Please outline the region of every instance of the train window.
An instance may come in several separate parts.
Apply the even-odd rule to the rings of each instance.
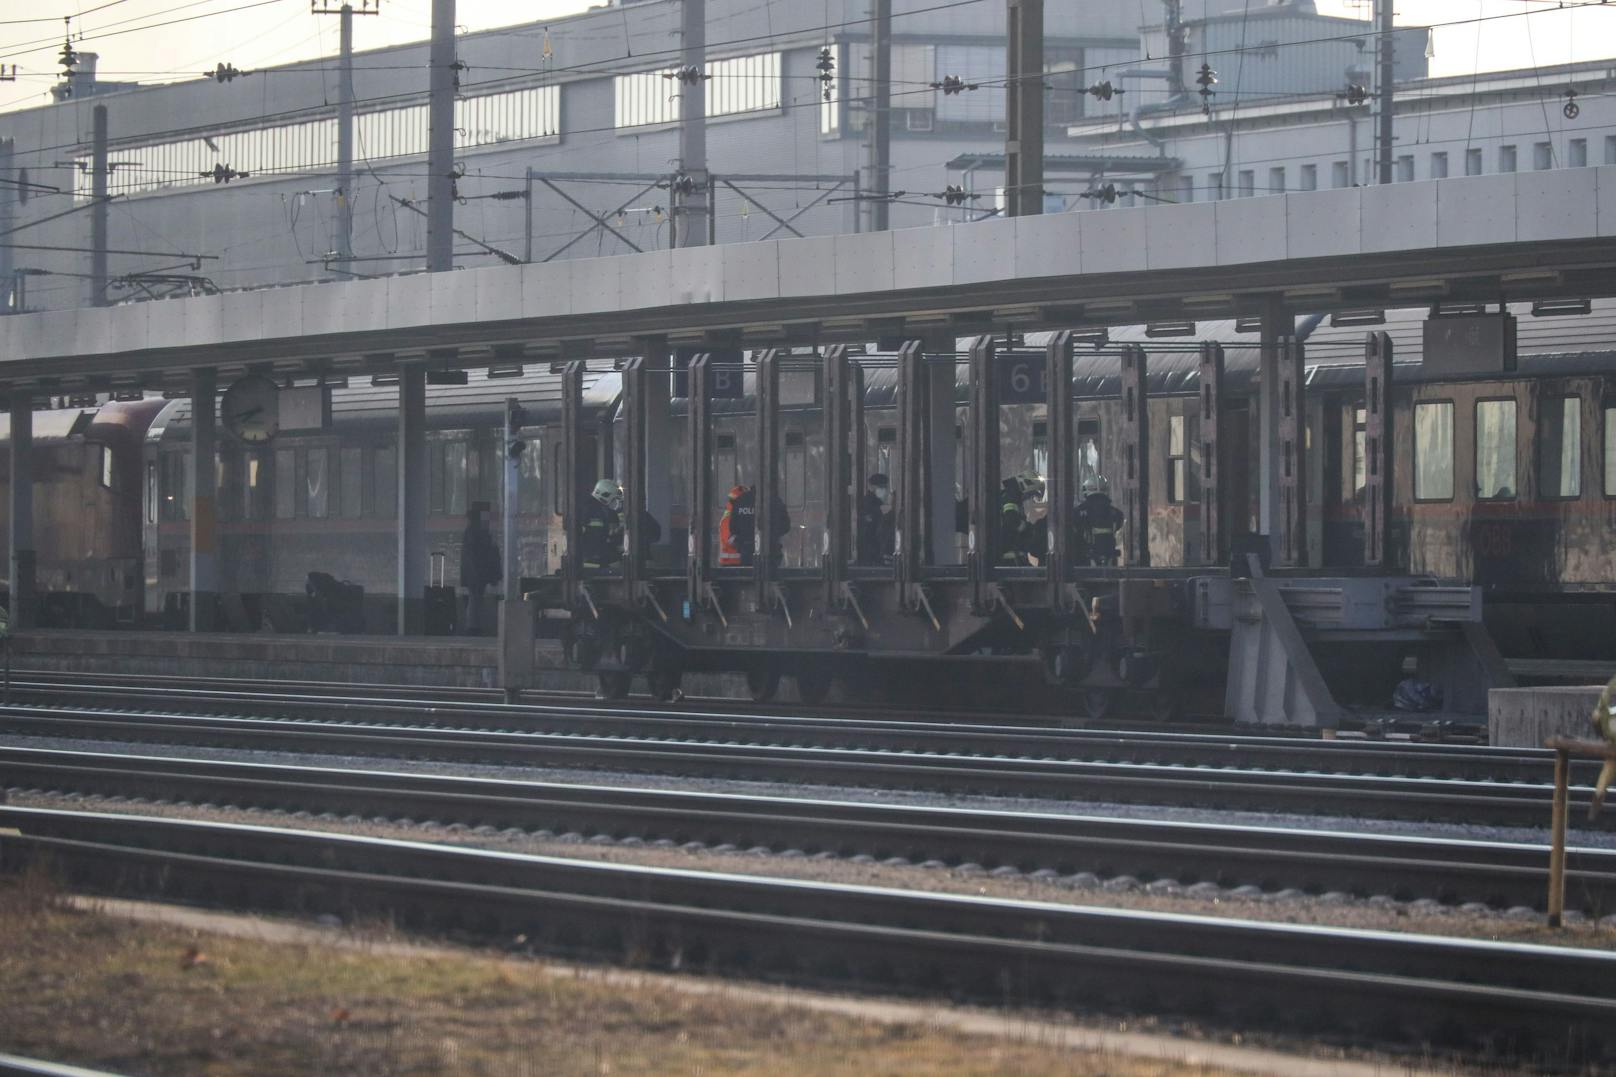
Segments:
[[[157,474],[157,464],[153,461],[148,461],[145,470],[146,523],[157,523],[159,500]]]
[[[99,483],[103,488],[112,489],[114,485],[113,454],[105,444],[97,444],[95,447],[98,458]]]
[[[542,476],[542,442],[538,437],[527,438],[527,448],[518,459],[518,513],[533,515],[538,514],[542,508],[541,480]]]
[[[1168,503],[1183,503],[1186,499],[1187,469],[1185,427],[1185,418],[1182,414],[1168,416]]]
[[[1580,429],[1581,397],[1573,395],[1547,399],[1543,404],[1538,451],[1539,477],[1539,496],[1546,498],[1577,498],[1581,492],[1581,433]]]
[[[463,441],[452,441],[444,446],[444,484],[445,490],[444,511],[453,516],[463,516],[467,509],[468,479],[468,444]]]
[[[1453,496],[1453,402],[1419,403],[1415,408],[1415,454],[1414,494],[1417,501],[1450,500]]]
[[[1616,496],[1616,407],[1605,407],[1603,411],[1603,460],[1604,464],[1603,493],[1608,497]]]
[[[340,514],[346,518],[356,518],[361,516],[363,512],[362,480],[363,476],[363,449],[356,447],[341,449],[339,455],[340,474],[339,503]]]
[[[786,431],[785,436],[785,454],[784,497],[789,507],[800,508],[806,504],[807,494],[806,454],[805,436],[802,431]]]
[[[876,465],[872,472],[892,476],[892,459],[897,437],[896,427],[882,427],[877,430],[877,442]]]
[[[742,472],[736,450],[736,439],[734,434],[717,434],[715,440],[713,480],[714,486],[721,498],[725,496],[731,486],[742,482]]]
[[[161,515],[163,519],[182,521],[190,518],[191,482],[188,451],[165,452],[160,458],[160,485],[162,504]]]
[[[296,453],[290,449],[280,449],[275,452],[274,486],[275,492],[275,518],[280,519],[293,519],[296,514]]]
[[[445,492],[445,476],[444,443],[434,442],[428,445],[428,511],[433,514],[442,514],[445,510],[446,497]]]
[[[1100,432],[1100,422],[1093,420],[1080,420],[1077,425],[1077,489],[1082,492],[1091,481],[1097,483],[1101,476],[1099,446]]]
[[[1033,423],[1031,448],[1032,454],[1031,466],[1033,473],[1042,476],[1047,476],[1049,472],[1048,422],[1040,420]]]
[[[244,494],[243,519],[261,519],[266,516],[264,472],[264,461],[258,454],[252,453],[244,458]]]
[[[330,509],[329,450],[324,447],[312,447],[307,450],[305,471],[306,493],[306,515],[310,518],[326,518]]]
[[[1483,400],[1477,402],[1475,408],[1475,488],[1477,499],[1508,499],[1516,497],[1516,404],[1514,400]]]
[[[393,447],[387,446],[376,449],[374,455],[373,515],[382,518],[396,517],[396,500],[398,481],[396,455]]]
[[[1352,496],[1359,499],[1363,498],[1367,483],[1366,419],[1368,414],[1363,406],[1354,409],[1353,448],[1353,480]]]

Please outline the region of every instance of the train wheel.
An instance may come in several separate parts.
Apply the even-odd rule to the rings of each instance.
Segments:
[[[1081,695],[1081,700],[1085,714],[1088,718],[1098,720],[1103,718],[1111,711],[1114,700],[1114,693],[1110,690],[1102,688],[1091,688],[1084,691]]]
[[[665,702],[675,701],[681,697],[682,671],[675,668],[654,668],[647,675],[647,682],[650,693],[655,699]]]
[[[772,700],[777,693],[780,682],[780,673],[772,670],[753,670],[747,672],[746,677],[749,694],[753,702],[766,702]]]
[[[631,674],[619,671],[603,671],[597,673],[598,696],[603,699],[610,700],[622,700],[628,695],[631,679]]]
[[[796,691],[801,702],[811,705],[823,704],[829,694],[833,679],[828,672],[821,670],[803,671],[795,675]]]

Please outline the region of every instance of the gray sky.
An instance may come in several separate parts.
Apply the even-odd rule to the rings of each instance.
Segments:
[[[55,59],[62,44],[64,15],[74,15],[73,28],[84,33],[74,47],[100,54],[100,69],[108,79],[153,82],[195,77],[223,60],[243,69],[331,55],[337,48],[337,18],[311,14],[307,0],[28,0],[9,0],[0,7],[0,64],[18,64],[17,81],[0,82],[0,111],[48,102],[48,88],[60,72]],[[1616,56],[1616,4],[1579,8],[1574,0],[1506,0],[1398,0],[1399,24],[1436,25],[1432,74],[1449,75]],[[468,31],[559,17],[589,8],[591,0],[457,0],[457,22]],[[429,31],[430,0],[381,0],[381,15],[356,19],[355,42],[360,49],[424,39]],[[1320,12],[1368,18],[1368,0],[1317,0]]]

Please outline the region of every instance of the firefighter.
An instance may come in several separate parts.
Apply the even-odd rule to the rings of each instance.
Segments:
[[[1616,744],[1616,677],[1613,677],[1604,688],[1598,700],[1592,716],[1593,726],[1608,744]],[[1594,794],[1589,810],[1589,819],[1595,818],[1603,803],[1608,788],[1616,775],[1616,759],[1606,759],[1596,781]]]
[[[857,564],[875,566],[891,559],[894,550],[895,534],[893,518],[887,507],[890,501],[890,484],[886,474],[876,473],[868,478],[866,491],[860,503],[858,515]]]
[[[1029,555],[1040,555],[1044,552],[1037,542],[1038,529],[1028,521],[1025,503],[1042,496],[1044,492],[1044,481],[1036,475],[1026,474],[1004,479],[1001,486],[999,517],[999,564],[1006,566],[1025,566],[1029,564]]]
[[[621,489],[612,479],[601,479],[595,485],[590,496],[582,503],[583,517],[580,533],[580,551],[582,565],[587,568],[603,568],[618,561],[622,554],[622,533],[621,512],[623,501]]]
[[[1116,565],[1118,556],[1117,535],[1124,518],[1109,497],[1107,480],[1100,476],[1094,476],[1085,480],[1082,487],[1083,499],[1079,502],[1074,515],[1074,525],[1077,537],[1076,550],[1080,551],[1089,565]]]
[[[755,510],[751,488],[737,483],[730,488],[719,528],[719,566],[724,567],[737,567],[750,566],[753,562],[755,526]]]

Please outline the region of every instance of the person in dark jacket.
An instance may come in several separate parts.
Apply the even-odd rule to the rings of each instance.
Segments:
[[[895,530],[892,514],[888,509],[890,501],[890,484],[886,474],[876,473],[869,477],[866,491],[859,505],[856,561],[862,565],[878,565],[889,559],[893,555]]]
[[[486,519],[487,506],[479,501],[467,511],[467,523],[462,536],[459,583],[467,590],[466,616],[462,628],[462,635],[480,635],[483,600],[485,589],[502,581],[503,568],[500,550],[493,538]]]
[[[1123,522],[1123,516],[1109,497],[1107,482],[1102,476],[1085,480],[1083,487],[1084,496],[1077,506],[1072,523],[1076,536],[1074,553],[1090,565],[1116,565],[1118,560],[1117,536]]]
[[[583,525],[581,535],[581,555],[583,567],[602,568],[616,564],[623,559],[625,536],[623,519],[624,497],[621,486],[613,479],[601,479],[595,485],[590,496],[583,504]],[[649,546],[661,540],[661,527],[648,511],[642,510],[640,518],[644,542]]]

